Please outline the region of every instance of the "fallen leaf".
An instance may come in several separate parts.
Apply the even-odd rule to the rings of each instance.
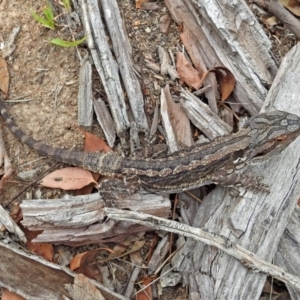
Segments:
[[[81,128],[79,128],[82,133],[84,134],[85,138],[84,151],[87,152],[97,152],[101,151],[106,153],[112,150],[111,149],[108,145],[107,145],[105,141],[95,135],[92,134],[86,131]]]
[[[164,14],[166,15],[161,16],[159,22],[160,32],[166,34],[168,34],[170,29],[171,22],[171,18],[169,14]]]
[[[142,290],[137,292],[136,297],[137,300],[148,300],[153,299],[152,295],[151,284],[155,279],[154,277],[147,277],[142,280]],[[143,287],[147,287],[145,288],[143,290]]]
[[[79,128],[82,133],[84,134],[85,138],[84,151],[87,152],[99,152],[99,151],[107,153],[107,152],[111,151],[111,149],[104,140],[103,140],[97,136],[88,132],[81,128]],[[83,195],[90,194],[95,187],[95,183],[91,183],[77,190],[76,189],[75,195]],[[98,181],[100,177],[100,174],[91,172],[92,175],[94,179],[94,181]]]
[[[221,67],[216,67],[208,71],[204,74],[202,78],[202,83],[208,74],[212,72],[216,74],[217,80],[219,84],[221,93],[221,100],[222,100],[221,104],[226,100],[233,90],[235,86],[236,81],[232,73],[225,67],[223,67],[219,66]]]
[[[279,23],[278,18],[277,20],[276,16],[272,16],[272,17],[267,18],[261,21],[269,28],[272,28],[273,27]]]
[[[21,220],[23,216],[22,217],[22,212],[20,207],[20,203],[16,203],[10,213],[10,215],[15,222],[16,223],[17,223]]]
[[[82,253],[80,253],[75,256],[74,257],[70,263],[70,269],[73,271],[77,270],[81,265],[84,261],[85,263],[87,262],[86,258],[84,258],[85,255],[90,256],[92,251],[92,255],[98,254],[96,256],[100,254],[101,252],[102,251],[113,252],[111,249],[107,248],[99,248],[91,251],[87,251]]]
[[[107,248],[98,248],[75,256],[71,262],[69,267],[77,273],[81,273],[89,278],[94,279],[101,283],[102,283],[102,274],[99,267],[96,262],[96,258],[104,251],[107,252],[107,251],[111,252],[111,249]],[[80,266],[76,269],[72,269],[74,268],[79,265]]]
[[[41,185],[52,188],[60,188],[64,190],[74,190],[79,189],[91,183],[97,185],[97,183],[94,179],[90,171],[77,167],[69,167],[67,168],[59,169],[45,176],[42,180]]]
[[[1,289],[2,295],[1,300],[26,300],[26,299],[19,295],[4,288]]]
[[[188,62],[183,53],[179,52],[177,52],[176,57],[177,58],[176,69],[179,75],[181,80],[183,81],[189,86],[197,90],[201,87],[202,83],[201,77],[198,71]]]
[[[91,299],[96,300],[105,300],[101,293],[91,281],[83,275],[79,274],[80,275],[76,275],[74,280],[74,284],[66,284],[65,286],[66,288],[69,292],[73,300]]]
[[[232,92],[235,86],[236,81],[232,73],[225,67],[216,67],[212,69],[208,72],[214,72],[216,75],[218,83],[219,82],[221,94],[221,100],[224,101],[227,99]]]
[[[148,2],[150,0],[136,0],[136,8],[139,9],[141,8],[141,6],[144,2]]]
[[[9,74],[6,61],[1,57],[0,58],[0,88],[7,97],[9,86]]]
[[[275,291],[274,286],[270,284],[270,283],[267,279],[264,284],[263,291],[263,292],[274,295],[279,295],[279,293]]]
[[[178,141],[179,143],[188,147],[188,146],[192,146],[193,142],[193,139],[191,133],[192,132],[189,119],[182,107],[180,103],[175,103],[170,92],[169,85],[166,85],[163,91],[165,95],[166,99],[167,106],[167,110],[170,117],[170,120]]]
[[[39,235],[39,234],[43,232],[42,230],[38,231],[31,231],[26,228],[25,228],[20,224],[21,227],[27,239],[26,247],[31,251],[36,254],[51,262],[53,261],[53,257],[54,253],[53,245],[48,243],[35,243],[31,241]]]
[[[141,9],[146,10],[152,11],[159,10],[160,8],[156,3],[150,2],[151,3],[144,2],[143,4],[142,2]]]
[[[296,0],[280,0],[281,4],[291,12],[295,15],[298,16],[300,16],[300,3]]]

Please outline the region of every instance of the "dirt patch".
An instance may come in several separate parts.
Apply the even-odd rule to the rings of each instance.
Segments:
[[[8,65],[10,78],[9,99],[14,103],[6,105],[9,112],[20,128],[34,138],[50,145],[72,148],[81,143],[82,138],[78,131],[73,129],[77,119],[77,99],[79,62],[75,48],[63,48],[52,45],[46,41],[61,35],[62,28],[53,31],[40,26],[33,18],[30,13],[32,10],[41,13],[44,3],[33,1],[3,1],[0,5],[0,12],[2,17],[0,22],[1,34],[1,42],[7,40],[14,26],[22,26],[15,42],[16,48],[14,53],[8,60]],[[3,125],[5,143],[14,168],[16,173],[31,169],[37,169],[39,173],[54,162],[46,158],[37,160],[40,156],[18,141],[10,132],[7,127]],[[23,186],[10,183],[3,199],[7,199]]]

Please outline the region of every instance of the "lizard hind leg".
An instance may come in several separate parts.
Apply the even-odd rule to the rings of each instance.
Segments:
[[[213,175],[211,179],[213,183],[225,186],[234,187],[241,187],[247,190],[250,190],[254,192],[259,192],[270,193],[269,186],[266,184],[262,183],[262,178],[260,177],[253,177],[248,175],[232,173],[233,174],[225,174],[227,175],[222,174],[218,175],[218,174]]]

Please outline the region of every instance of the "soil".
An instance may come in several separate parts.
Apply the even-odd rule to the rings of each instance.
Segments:
[[[19,0],[0,0],[0,42],[6,41],[15,26],[21,26],[20,32],[15,40],[16,50],[7,60],[10,79],[9,94],[7,106],[8,111],[20,128],[34,138],[52,146],[81,149],[83,142],[82,135],[76,126],[77,122],[77,106],[78,78],[80,63],[78,53],[83,57],[86,52],[85,47],[75,48],[63,48],[50,44],[49,40],[58,37],[71,40],[71,30],[63,24],[54,31],[41,26],[34,20],[30,13],[32,10],[41,15],[47,1]],[[133,51],[133,60],[138,70],[142,56],[158,63],[157,47],[160,46],[172,52],[181,49],[177,25],[172,21],[169,33],[165,35],[160,32],[159,21],[162,16],[167,15],[167,10],[162,0],[153,2],[159,6],[159,10],[139,10],[135,8],[134,1],[126,0],[119,0],[119,4]],[[54,164],[52,160],[43,158],[16,139],[4,124],[2,124],[5,144],[15,172],[14,176],[10,179],[3,192],[0,204],[4,205],[24,187],[27,183],[18,179],[17,174],[26,170],[37,170],[38,175]],[[143,79],[146,110],[147,116],[151,119],[155,105],[159,98],[160,88],[170,79],[155,75],[153,71],[143,68]],[[295,42],[294,36],[290,34],[280,24],[274,31],[266,30],[273,42],[274,53],[279,61]],[[40,198],[55,198],[61,196],[62,191],[34,186],[21,196],[17,200],[36,198],[38,194]],[[180,287],[165,289],[163,299],[188,299],[187,290]],[[95,97],[104,93],[99,82],[95,83],[100,86],[100,90],[95,91]],[[81,30],[79,26],[76,30],[72,29],[72,34],[76,35]],[[98,125],[94,121],[95,131]],[[100,80],[95,74],[95,81]]]

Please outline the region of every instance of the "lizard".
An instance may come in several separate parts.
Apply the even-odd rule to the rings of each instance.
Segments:
[[[145,159],[124,157],[110,152],[106,153],[98,152],[87,152],[64,149],[50,146],[35,140],[22,131],[15,123],[6,110],[4,103],[0,100],[0,112],[7,125],[16,137],[22,142],[42,155],[47,156],[57,161],[77,166],[115,179],[106,181],[99,187],[104,190],[116,190],[120,189],[135,192],[141,187],[151,192],[162,193],[176,193],[213,183],[218,185],[229,186],[241,186],[246,189],[257,191],[269,192],[269,187],[261,182],[261,178],[249,176],[239,172],[247,165],[259,159],[274,155],[284,149],[300,135],[300,119],[297,115],[277,110],[267,113],[260,114],[249,119],[245,124],[242,129],[235,133],[216,138],[209,142],[194,145],[168,155],[160,159],[146,158]],[[119,181],[117,185],[115,180]]]

